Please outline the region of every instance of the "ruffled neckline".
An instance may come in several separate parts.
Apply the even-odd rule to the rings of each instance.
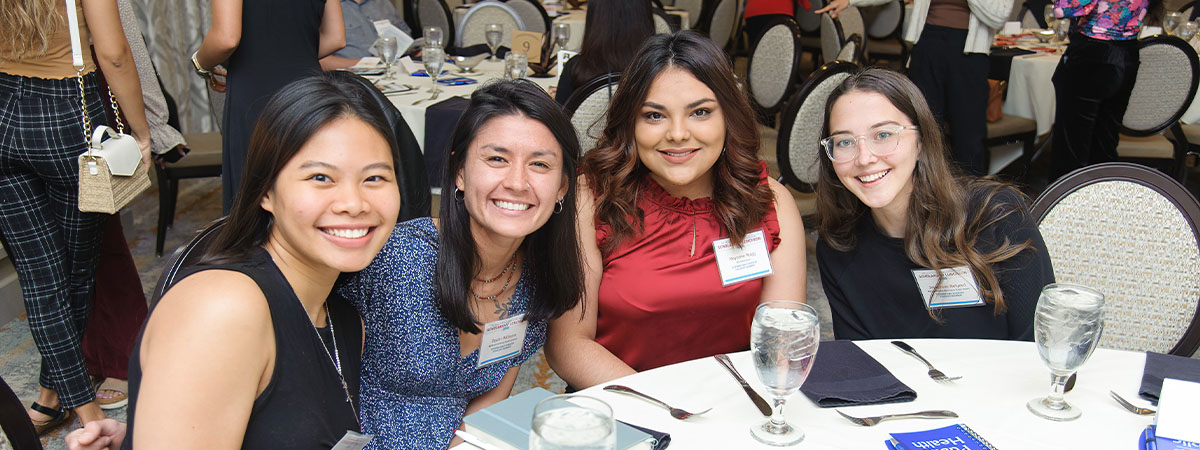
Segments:
[[[711,197],[704,197],[693,199],[673,196],[668,192],[647,173],[643,180],[643,194],[647,200],[661,207],[687,214],[694,214],[707,213],[714,210],[713,202]]]

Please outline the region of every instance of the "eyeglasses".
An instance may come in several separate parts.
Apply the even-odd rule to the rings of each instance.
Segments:
[[[864,143],[869,151],[876,156],[885,156],[895,151],[898,147],[900,133],[905,130],[917,130],[917,126],[898,126],[883,126],[874,128],[865,136],[855,136],[848,133],[836,134],[823,139],[819,142],[825,150],[828,157],[835,162],[847,162],[857,157],[859,153],[859,142]]]

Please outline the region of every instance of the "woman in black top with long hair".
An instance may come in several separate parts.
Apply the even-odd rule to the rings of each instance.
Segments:
[[[600,76],[614,72],[622,72],[637,53],[645,40],[654,34],[653,14],[650,2],[646,0],[591,0],[588,5],[584,36],[579,54],[563,65],[555,97],[556,102],[564,104],[576,88]]]

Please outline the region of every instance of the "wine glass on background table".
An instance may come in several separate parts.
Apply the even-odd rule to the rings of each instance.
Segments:
[[[787,423],[782,415],[786,398],[796,393],[805,380],[813,364],[820,340],[819,320],[816,311],[806,304],[792,301],[770,301],[759,305],[753,318],[751,333],[751,355],[760,379],[773,397],[773,415],[765,422],[750,426],[751,434],[758,440],[771,446],[786,446],[796,444],[804,439],[805,434],[799,427]]]
[[[1191,39],[1195,37],[1200,29],[1200,24],[1196,21],[1189,21],[1176,26],[1176,35],[1185,41],[1190,43]]]
[[[553,26],[553,33],[554,43],[557,51],[566,50],[571,34],[571,30],[569,25],[565,23],[555,23]]]
[[[427,46],[423,48],[423,54],[422,61],[428,75],[431,80],[432,87],[426,92],[431,93],[436,93],[440,92],[437,82],[445,60],[445,53],[441,48],[434,46]]]
[[[501,43],[503,35],[503,26],[500,24],[489,24],[485,26],[485,39],[491,54],[489,61],[496,61],[500,60],[496,57],[496,53]]]
[[[423,35],[425,39],[425,46],[433,46],[444,49],[444,37],[442,28],[437,26],[428,26],[424,28]]]
[[[393,79],[392,68],[393,64],[397,61],[399,52],[398,43],[395,37],[387,36],[380,36],[375,43],[376,50],[381,60],[385,66],[385,71],[384,80],[389,80]]]
[[[1044,8],[1043,15],[1046,25],[1048,29],[1053,29],[1055,24],[1056,20],[1054,13],[1054,6],[1052,2],[1051,4],[1047,4]]]
[[[556,395],[542,400],[535,406],[529,438],[529,449],[537,450],[616,450],[616,427],[611,407],[601,400],[586,396],[576,395]]]
[[[1166,34],[1171,35],[1175,35],[1177,32],[1177,27],[1185,21],[1182,13],[1178,11],[1174,11],[1167,13],[1163,21],[1163,29]]]
[[[1027,408],[1037,416],[1056,421],[1067,421],[1076,419],[1082,414],[1078,408],[1067,403],[1064,398],[1064,388],[1067,380],[1090,356],[1096,347],[1102,334],[1104,317],[1104,296],[1100,292],[1084,286],[1061,283],[1055,283],[1043,287],[1035,312],[1034,329],[1036,346],[1040,356],[1052,373],[1051,394],[1043,398],[1035,398],[1027,403]]]
[[[1061,44],[1065,44],[1068,38],[1070,25],[1070,21],[1066,19],[1060,19],[1056,21],[1053,27],[1055,34],[1055,38],[1057,42]]]

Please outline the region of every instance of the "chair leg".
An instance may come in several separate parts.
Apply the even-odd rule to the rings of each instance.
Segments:
[[[176,210],[179,186],[179,179],[172,179],[169,181],[170,185],[170,194],[168,207],[168,211],[171,213],[167,219],[168,228],[173,227],[175,215],[174,214]]]
[[[171,204],[175,194],[172,188],[172,180],[168,176],[164,176],[163,172],[159,172],[159,199],[158,224],[156,235],[156,243],[155,248],[156,256],[161,256],[164,248],[166,231],[171,217],[173,217],[174,210]]]

